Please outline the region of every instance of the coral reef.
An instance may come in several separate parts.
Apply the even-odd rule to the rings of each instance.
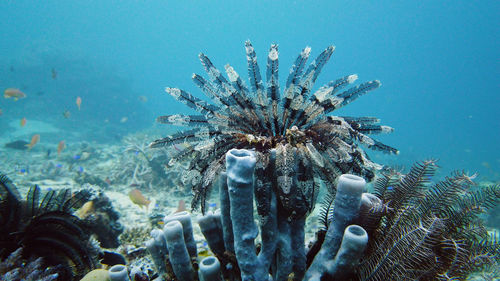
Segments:
[[[123,151],[120,155],[120,165],[116,166],[116,170],[111,173],[111,181],[115,183],[123,183],[135,187],[140,187],[152,189],[152,185],[160,186],[169,179],[165,176],[164,163],[168,162],[168,154],[163,150],[150,150],[147,144],[146,140],[148,136],[143,136],[139,134],[131,135],[124,138],[124,146]]]
[[[370,180],[381,166],[372,162],[357,144],[362,144],[369,148],[395,154],[397,150],[373,139],[366,135],[392,132],[392,128],[375,124],[380,120],[372,117],[343,117],[327,115],[381,85],[377,79],[343,90],[357,79],[357,75],[349,75],[330,82],[312,93],[315,81],[334,51],[334,46],[327,47],[306,69],[306,63],[310,54],[310,48],[306,47],[297,57],[281,94],[278,76],[278,45],[272,44],[267,58],[266,85],[264,85],[253,46],[248,40],[245,44],[250,82],[250,90],[231,66],[225,65],[228,81],[204,54],[199,55],[201,62],[209,76],[210,81],[197,74],[192,75],[193,81],[215,104],[208,103],[183,90],[176,88],[166,88],[166,92],[200,114],[196,115],[167,115],[158,117],[157,122],[193,128],[151,142],[150,147],[174,146],[178,151],[170,161],[188,159],[190,164],[183,174],[193,182],[192,209],[201,205],[202,212],[206,212],[206,200],[210,187],[224,167],[224,153],[233,148],[255,149],[260,152],[257,160],[264,171],[271,158],[269,151],[275,149],[280,192],[278,198],[285,201],[283,205],[293,206],[296,202],[304,207],[293,216],[302,216],[312,209],[321,180],[331,187],[339,175],[346,173],[356,174]],[[292,200],[287,194],[290,188],[291,172],[294,166],[300,166],[303,174],[299,175],[301,185],[297,188],[302,199]]]
[[[315,240],[305,249],[304,224],[305,217],[298,218],[288,215],[278,197],[279,191],[274,188],[259,190],[258,181],[270,182],[272,186],[276,186],[276,171],[263,176],[257,173],[256,151],[231,149],[226,155],[226,172],[221,175],[219,190],[221,209],[215,212],[209,212],[197,221],[215,257],[220,265],[212,280],[255,280],[464,280],[472,273],[483,270],[485,277],[496,273],[490,269],[498,267],[500,260],[500,244],[496,238],[489,236],[479,216],[500,202],[500,185],[495,185],[474,189],[473,177],[458,172],[434,184],[430,181],[437,167],[434,161],[425,161],[414,165],[407,174],[387,172],[378,178],[371,193],[367,192],[364,178],[346,174],[340,176],[336,188],[325,197],[319,216],[323,225],[318,231]],[[156,229],[151,232],[153,237],[148,244],[148,248],[165,279],[193,280],[196,267],[206,260],[196,261],[190,253],[188,245],[193,231],[171,215],[164,218],[167,223],[163,231]],[[254,222],[254,202],[257,207],[259,227]],[[292,186],[300,183],[295,177]],[[260,233],[260,244],[255,243]],[[187,263],[191,255],[191,263]]]

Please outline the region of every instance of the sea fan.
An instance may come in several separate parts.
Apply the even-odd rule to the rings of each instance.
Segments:
[[[191,164],[186,174],[192,177],[194,198],[191,207],[196,208],[200,202],[204,212],[208,190],[223,167],[224,155],[230,149],[235,148],[256,149],[260,162],[269,164],[270,150],[276,149],[276,174],[283,179],[279,187],[280,198],[290,199],[289,193],[292,166],[308,167],[299,178],[298,197],[305,198],[299,215],[309,212],[314,205],[314,200],[318,187],[318,178],[332,184],[340,174],[349,173],[359,175],[369,180],[374,177],[374,171],[382,167],[370,161],[358,144],[362,144],[369,148],[389,153],[397,153],[397,150],[373,139],[366,135],[393,132],[392,128],[376,124],[380,121],[373,117],[349,117],[329,116],[328,114],[350,103],[362,95],[381,86],[378,80],[369,81],[350,88],[344,89],[357,80],[357,75],[349,75],[330,82],[319,88],[316,92],[312,92],[315,81],[334,50],[334,46],[329,46],[306,68],[311,49],[307,46],[297,57],[281,93],[278,76],[278,45],[272,44],[267,57],[266,84],[264,84],[257,61],[257,57],[251,42],[245,42],[250,88],[246,86],[242,79],[231,66],[226,65],[227,80],[204,53],[199,55],[201,62],[209,76],[208,80],[197,74],[193,74],[192,78],[196,85],[212,100],[213,104],[200,99],[185,91],[177,88],[166,88],[166,92],[184,104],[200,113],[196,115],[167,115],[158,117],[157,122],[188,127],[194,127],[154,141],[149,146],[156,147],[173,145],[179,152],[172,157],[171,163],[184,158],[189,159]],[[282,202],[285,209],[296,202]],[[182,149],[177,148],[176,144],[184,144]]]

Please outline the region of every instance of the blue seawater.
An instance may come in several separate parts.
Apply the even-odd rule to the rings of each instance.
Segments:
[[[228,62],[246,78],[244,41],[251,38],[263,70],[270,43],[278,43],[280,55],[280,77],[282,84],[297,53],[305,46],[312,46],[313,57],[331,44],[337,47],[331,60],[320,75],[316,88],[326,82],[348,74],[358,73],[361,82],[379,78],[383,86],[346,107],[338,114],[357,116],[377,116],[386,124],[395,128],[395,133],[378,138],[401,151],[399,156],[387,156],[369,152],[377,162],[405,167],[417,160],[437,157],[445,175],[452,169],[478,171],[481,178],[496,181],[500,180],[500,124],[499,120],[500,90],[500,23],[500,1],[386,1],[164,1],[0,1],[0,88],[18,87],[29,96],[16,102],[0,98],[0,139],[9,140],[21,118],[40,121],[37,126],[53,125],[63,130],[63,134],[47,132],[41,135],[42,142],[52,142],[84,140],[108,143],[118,142],[125,134],[155,126],[154,117],[164,114],[188,111],[163,92],[165,86],[182,88],[202,97],[190,78],[192,72],[203,73],[197,57],[198,52],[206,53],[220,69]],[[77,96],[83,100],[79,111],[75,103]],[[166,135],[169,129],[158,127]]]

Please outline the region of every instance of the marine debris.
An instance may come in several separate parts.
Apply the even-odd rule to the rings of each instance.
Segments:
[[[227,80],[203,52],[198,56],[209,77],[209,81],[196,73],[192,77],[193,81],[215,104],[208,103],[181,89],[167,87],[166,92],[200,114],[194,115],[184,115],[178,114],[161,116],[156,119],[161,123],[194,128],[176,133],[150,143],[151,148],[184,144],[184,148],[172,157],[171,161],[189,158],[190,164],[186,172],[193,176],[193,188],[194,197],[191,204],[193,209],[200,205],[203,213],[206,209],[206,200],[209,190],[219,173],[223,170],[225,153],[233,148],[254,149],[259,152],[258,159],[261,170],[265,170],[271,161],[269,150],[275,149],[278,175],[282,180],[279,187],[279,199],[288,200],[291,167],[296,163],[303,168],[301,177],[300,196],[306,199],[303,210],[297,211],[296,216],[302,216],[313,208],[321,179],[328,186],[332,186],[338,176],[344,173],[356,174],[370,180],[374,177],[374,171],[382,167],[372,162],[358,144],[388,153],[398,153],[396,149],[381,143],[366,135],[392,132],[392,128],[376,124],[380,121],[373,117],[348,117],[332,116],[328,114],[350,103],[362,95],[379,87],[381,83],[377,80],[370,81],[345,89],[357,80],[357,75],[348,75],[328,83],[313,93],[312,89],[318,76],[335,49],[332,45],[327,48],[306,68],[311,49],[307,46],[297,57],[281,94],[278,76],[278,45],[272,44],[267,58],[266,85],[262,79],[256,55],[251,42],[245,42],[250,88],[246,86],[242,79],[231,66],[226,65]],[[294,201],[285,204],[293,205]]]

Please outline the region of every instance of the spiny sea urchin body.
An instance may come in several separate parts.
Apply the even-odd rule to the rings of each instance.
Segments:
[[[281,94],[278,76],[278,45],[272,44],[267,57],[266,80],[264,84],[257,61],[257,57],[251,42],[245,42],[250,89],[232,67],[226,64],[227,80],[204,54],[198,55],[209,77],[209,81],[196,73],[191,77],[195,83],[210,99],[213,103],[206,102],[179,88],[166,88],[167,93],[199,113],[195,115],[169,115],[157,117],[157,122],[193,128],[184,130],[151,143],[151,148],[185,143],[182,149],[172,157],[172,161],[190,158],[189,174],[196,178],[193,185],[194,198],[191,207],[196,208],[201,202],[203,212],[208,190],[224,166],[224,154],[232,148],[254,149],[258,154],[258,161],[265,167],[273,161],[275,177],[279,177],[278,188],[281,203],[285,208],[296,209],[296,195],[306,200],[299,200],[302,205],[300,214],[312,209],[319,179],[333,184],[337,176],[346,173],[356,174],[370,180],[374,177],[374,171],[382,167],[369,160],[366,154],[357,144],[362,144],[369,148],[395,154],[397,150],[373,139],[366,135],[392,132],[392,128],[376,124],[380,121],[373,117],[344,117],[327,115],[350,103],[360,96],[380,86],[378,79],[345,89],[357,79],[357,75],[348,75],[328,83],[313,93],[312,88],[323,67],[332,55],[335,47],[329,46],[306,68],[311,49],[307,46],[297,57]],[[275,151],[275,157],[270,161],[271,151]]]

